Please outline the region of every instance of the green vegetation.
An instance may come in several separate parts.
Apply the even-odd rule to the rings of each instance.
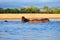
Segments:
[[[21,8],[20,11],[20,13],[36,13],[40,12],[40,9],[36,7],[31,6],[26,8]]]
[[[60,9],[56,8],[52,11],[55,13],[60,13]]]
[[[5,12],[3,8],[0,8],[0,13],[4,13]]]
[[[13,9],[7,8],[6,10],[5,8],[5,13],[19,13],[19,10],[17,9]]]
[[[43,6],[45,7],[42,9],[46,10],[46,13],[53,13],[53,10],[47,6]]]
[[[45,14],[45,13],[49,14],[58,13],[56,14],[60,13],[60,8],[56,8],[52,9],[54,8],[49,8],[48,6],[44,6],[42,11],[40,8],[34,6],[30,6],[28,7],[18,9],[14,8],[16,9],[7,8],[7,9],[0,8],[0,13],[40,13]]]

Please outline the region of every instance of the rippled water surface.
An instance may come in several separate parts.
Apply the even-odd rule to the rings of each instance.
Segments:
[[[30,22],[23,23],[20,21],[19,20],[17,21],[13,20],[15,21],[9,20],[8,22],[4,22],[4,20],[0,20],[0,40],[60,40],[60,20],[50,20],[50,22],[42,23],[28,23]]]

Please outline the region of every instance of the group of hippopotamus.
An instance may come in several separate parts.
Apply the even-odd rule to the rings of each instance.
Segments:
[[[36,23],[38,23],[49,22],[49,19],[48,18],[36,19],[28,19],[23,16],[22,15],[21,22],[25,23],[24,22]],[[8,22],[6,19],[5,22]]]
[[[48,18],[36,19],[28,19],[23,16],[22,15],[21,22],[28,22],[33,23],[44,22],[49,22],[49,19]]]

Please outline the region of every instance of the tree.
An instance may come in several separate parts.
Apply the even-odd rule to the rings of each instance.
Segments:
[[[26,12],[26,8],[21,8],[20,11],[20,13],[25,13]]]
[[[8,7],[6,10],[5,8],[5,13],[10,13],[11,11],[10,7],[9,9]]]
[[[38,7],[30,6],[29,7],[23,8],[20,9],[20,12],[25,13],[36,13],[40,12],[40,9]]]
[[[40,11],[41,10],[37,7],[33,6],[30,6],[26,8],[27,12],[32,13],[39,13]]]
[[[48,6],[44,6],[44,9],[48,10]]]
[[[56,13],[60,13],[60,9],[56,8],[55,8],[53,12]]]
[[[44,11],[45,9],[48,13],[49,11],[49,10],[48,6],[44,6]]]
[[[4,12],[9,13],[19,13],[19,10],[15,8],[16,9],[12,9],[8,8],[4,10],[6,11]]]
[[[0,8],[0,13],[4,13],[4,9],[2,8]]]
[[[49,6],[44,6],[44,10],[45,9],[47,13],[53,13],[53,9],[48,7]]]
[[[15,13],[19,13],[20,11],[19,10],[15,8],[15,10],[14,8]]]

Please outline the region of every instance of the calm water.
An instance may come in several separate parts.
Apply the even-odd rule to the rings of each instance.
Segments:
[[[0,20],[0,40],[60,40],[60,20],[50,20],[50,22],[42,23],[27,23],[29,22],[25,23],[21,23],[21,21],[17,20],[18,21],[13,21],[9,20],[8,22],[4,22],[4,20]]]

